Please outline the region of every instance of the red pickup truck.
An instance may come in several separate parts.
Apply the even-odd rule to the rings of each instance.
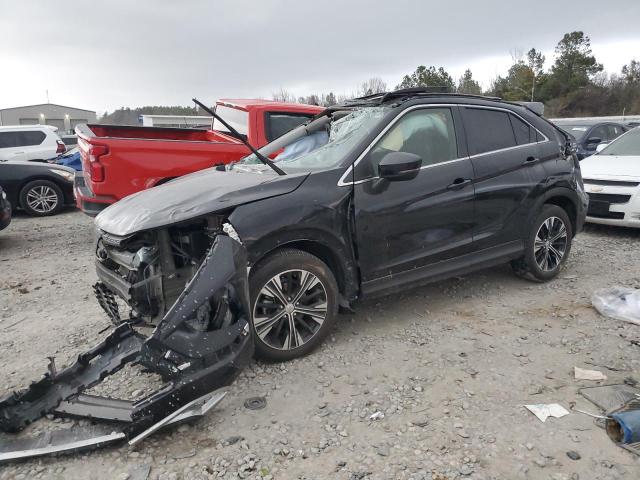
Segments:
[[[84,171],[76,176],[75,191],[77,206],[86,214],[94,216],[109,205],[133,193],[158,185],[174,178],[219,164],[235,162],[250,153],[248,149],[239,139],[232,136],[223,125],[215,120],[211,130],[178,128],[148,127],[91,124],[76,126],[76,132]],[[256,148],[261,147],[322,111],[322,107],[299,104],[291,104],[265,100],[243,99],[222,99],[216,103],[216,113],[232,126]]]

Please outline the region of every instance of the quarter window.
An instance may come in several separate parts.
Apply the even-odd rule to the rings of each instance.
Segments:
[[[32,146],[41,144],[44,140],[46,136],[45,132],[39,131],[21,131],[20,134],[20,146]]]
[[[471,155],[475,155],[487,152],[513,147],[517,145],[514,130],[511,124],[508,113],[502,111],[494,110],[470,108],[464,108],[465,120],[465,129],[467,136],[469,150]]]
[[[517,145],[523,145],[536,142],[536,132],[529,124],[525,122],[515,115],[509,114],[509,115],[516,139]]]
[[[360,172],[358,176],[364,178],[377,175],[379,163],[385,155],[391,152],[402,152],[415,154],[422,158],[423,166],[440,163],[458,158],[455,130],[451,110],[447,108],[427,108],[413,111],[403,116],[380,140],[372,149],[368,156],[368,161],[364,162],[363,168],[369,170]]]

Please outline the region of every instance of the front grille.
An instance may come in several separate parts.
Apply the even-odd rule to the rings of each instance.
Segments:
[[[615,219],[620,220],[624,219],[625,215],[623,212],[596,212],[588,211],[587,216],[596,218],[611,219]]]
[[[640,185],[640,182],[623,181],[603,180],[584,179],[584,184],[587,185],[610,186],[629,187],[635,187]]]
[[[612,204],[622,204],[627,203],[630,199],[632,195],[613,194],[588,193],[590,202],[591,201],[606,202]]]

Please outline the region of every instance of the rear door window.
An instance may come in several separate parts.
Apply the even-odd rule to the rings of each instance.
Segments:
[[[12,148],[21,146],[20,143],[20,136],[21,132],[8,131],[10,132],[0,132],[0,148]]]
[[[509,116],[507,112],[489,109],[469,108],[463,108],[465,127],[470,155],[476,155],[512,147],[517,145],[515,134]]]
[[[266,112],[266,136],[268,141],[272,141],[290,131],[310,119],[311,115],[286,112]]]
[[[10,148],[15,146],[13,137],[10,134],[14,132],[0,132],[0,148]]]

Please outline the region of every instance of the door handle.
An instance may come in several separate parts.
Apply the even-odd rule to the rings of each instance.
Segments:
[[[470,179],[458,178],[454,180],[454,182],[447,186],[448,191],[449,190],[456,190],[461,189],[470,184],[473,181]]]
[[[528,156],[530,157],[527,157],[524,163],[524,165],[528,165],[536,163],[540,160],[538,157]]]

